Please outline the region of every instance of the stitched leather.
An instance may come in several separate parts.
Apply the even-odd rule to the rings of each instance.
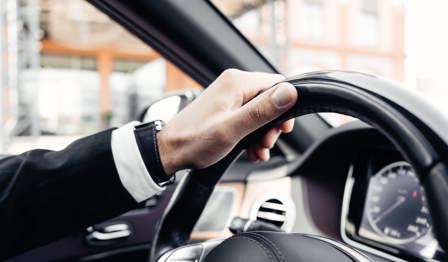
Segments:
[[[356,259],[327,243],[311,237],[299,234],[290,234],[278,232],[253,232],[249,233],[243,233],[227,239],[211,251],[206,257],[205,262],[243,261],[246,262],[317,262],[326,261],[349,262],[357,261]]]

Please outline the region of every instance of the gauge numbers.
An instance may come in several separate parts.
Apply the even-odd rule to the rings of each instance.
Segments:
[[[428,232],[432,224],[423,188],[420,184],[411,166],[405,162],[396,162],[385,167],[376,174],[370,180],[366,201],[366,211],[368,220],[373,229],[388,242],[395,244],[405,244],[420,238]]]

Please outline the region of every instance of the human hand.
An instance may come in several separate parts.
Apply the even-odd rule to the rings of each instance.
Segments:
[[[294,87],[288,83],[280,83],[257,96],[261,92],[284,79],[283,75],[254,72],[247,72],[234,69],[228,69],[221,74],[199,97],[178,114],[157,134],[161,161],[166,173],[171,174],[179,170],[187,168],[205,168],[219,161],[231,151],[242,138],[280,116],[296,103],[298,95]],[[254,161],[259,160],[265,161],[269,159],[269,151],[274,145],[281,133],[291,132],[294,123],[292,118],[271,129],[255,144],[250,145],[248,149],[249,158]]]

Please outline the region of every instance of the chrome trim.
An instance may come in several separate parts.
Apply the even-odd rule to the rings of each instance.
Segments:
[[[92,242],[96,242],[109,241],[129,237],[132,233],[129,227],[129,225],[122,223],[118,223],[120,224],[114,224],[105,226],[101,228],[101,232],[96,230],[92,227],[88,227],[87,231],[90,232],[86,237],[87,241]]]
[[[314,238],[325,242],[333,246],[337,249],[353,258],[357,260],[357,262],[373,262],[373,260],[361,253],[350,247],[338,242],[324,237],[313,235],[305,235],[308,237]]]
[[[163,254],[156,262],[199,262],[203,261],[209,252],[223,241],[225,239],[213,239],[205,242],[183,246],[177,248],[169,251]]]
[[[255,220],[247,220],[247,221],[244,226],[243,228],[243,232],[247,232],[249,228],[254,221]]]
[[[272,199],[276,199],[284,204],[285,216],[275,214],[262,211],[264,218],[269,219],[276,221],[285,221],[281,227],[281,228],[287,232],[291,232],[295,222],[296,216],[296,208],[294,203],[291,197],[287,196],[279,195],[273,192],[267,192],[259,197],[252,206],[250,210],[249,217],[252,220],[257,220],[259,210],[266,201]]]
[[[285,223],[286,221],[286,216],[277,214],[275,213],[263,211],[258,211],[257,213],[257,217],[258,217],[268,220],[274,221],[281,222]]]
[[[286,213],[287,210],[284,205],[275,203],[267,202],[265,202],[260,206],[264,208],[274,209],[282,211],[285,211]]]

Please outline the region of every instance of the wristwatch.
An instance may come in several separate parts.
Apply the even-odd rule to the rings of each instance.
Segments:
[[[160,120],[153,121],[142,124],[135,126],[134,133],[140,153],[146,168],[149,174],[155,183],[161,187],[166,186],[175,182],[175,174],[169,175],[165,173],[160,157],[157,139],[157,133],[163,129],[164,122]]]

